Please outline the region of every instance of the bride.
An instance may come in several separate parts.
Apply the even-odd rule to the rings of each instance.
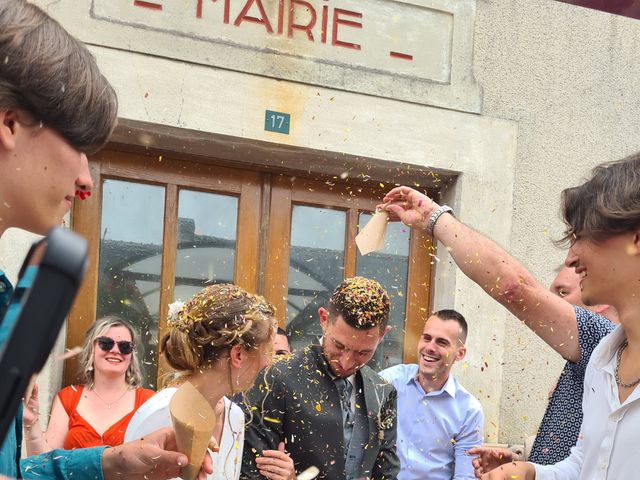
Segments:
[[[137,439],[161,427],[171,426],[169,403],[179,384],[187,380],[207,399],[214,410],[217,419],[212,440],[219,446],[219,452],[212,452],[214,473],[209,479],[222,480],[237,480],[240,474],[244,436],[244,416],[242,410],[226,397],[250,388],[261,370],[270,364],[272,356],[272,345],[276,327],[273,308],[263,297],[251,294],[239,287],[228,284],[219,284],[206,287],[184,304],[171,304],[167,331],[160,343],[160,349],[167,363],[178,372],[176,384],[161,391],[135,413],[125,435],[125,441]],[[293,461],[289,468],[293,472]]]

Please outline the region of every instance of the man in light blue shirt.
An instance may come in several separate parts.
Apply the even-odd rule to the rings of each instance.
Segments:
[[[454,363],[464,358],[466,351],[467,324],[463,316],[455,310],[442,310],[434,313],[426,322],[418,346],[418,364],[397,365],[382,371],[380,375],[393,384],[397,391],[397,409],[398,415],[397,452],[402,466],[397,480],[454,480],[475,479],[471,456],[466,455],[467,450],[482,443],[483,411],[479,401],[465,389],[450,373]]]

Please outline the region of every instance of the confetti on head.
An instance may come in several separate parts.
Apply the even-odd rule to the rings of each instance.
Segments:
[[[239,345],[248,350],[271,347],[276,328],[275,308],[261,296],[249,293],[240,287],[230,284],[215,284],[204,288],[185,303],[175,303],[170,306],[169,318],[167,323],[168,331],[160,342],[161,352],[171,367],[179,371],[195,371],[210,365],[226,354],[231,347]]]
[[[348,325],[358,329],[367,329],[378,327],[383,330],[388,322],[390,307],[390,300],[386,291],[377,281],[361,277],[352,277],[344,280],[341,284],[337,286],[329,300],[328,308],[330,315],[330,319],[334,320],[340,314]]]

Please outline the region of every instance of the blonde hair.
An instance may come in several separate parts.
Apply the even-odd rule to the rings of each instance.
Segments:
[[[94,360],[95,344],[96,339],[106,334],[110,328],[121,326],[129,330],[134,348],[132,351],[129,366],[125,374],[125,379],[128,384],[133,387],[137,387],[141,384],[142,376],[139,362],[135,349],[137,342],[137,333],[133,326],[118,316],[108,316],[98,319],[86,332],[82,351],[79,358],[80,371],[79,376],[81,383],[86,384],[90,387],[93,387],[95,378],[93,360]]]
[[[230,284],[217,284],[206,287],[178,309],[168,321],[169,330],[160,341],[160,351],[170,366],[179,372],[193,372],[210,367],[219,359],[227,354],[233,346],[239,345],[246,349],[257,349],[272,343],[276,328],[274,307],[261,296],[249,293],[240,287]]]

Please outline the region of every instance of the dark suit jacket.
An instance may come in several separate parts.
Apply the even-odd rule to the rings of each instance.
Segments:
[[[320,346],[314,345],[296,353],[287,359],[277,361],[247,395],[250,406],[245,408],[247,420],[241,479],[263,479],[256,468],[255,457],[266,449],[277,449],[279,442],[284,441],[299,473],[313,465],[320,469],[319,479],[336,480],[346,480],[343,446],[342,410],[336,386],[329,372]],[[359,477],[377,480],[396,479],[400,467],[395,447],[396,439],[396,389],[366,365],[356,375],[361,375],[368,423],[368,442],[362,446],[364,453]]]

